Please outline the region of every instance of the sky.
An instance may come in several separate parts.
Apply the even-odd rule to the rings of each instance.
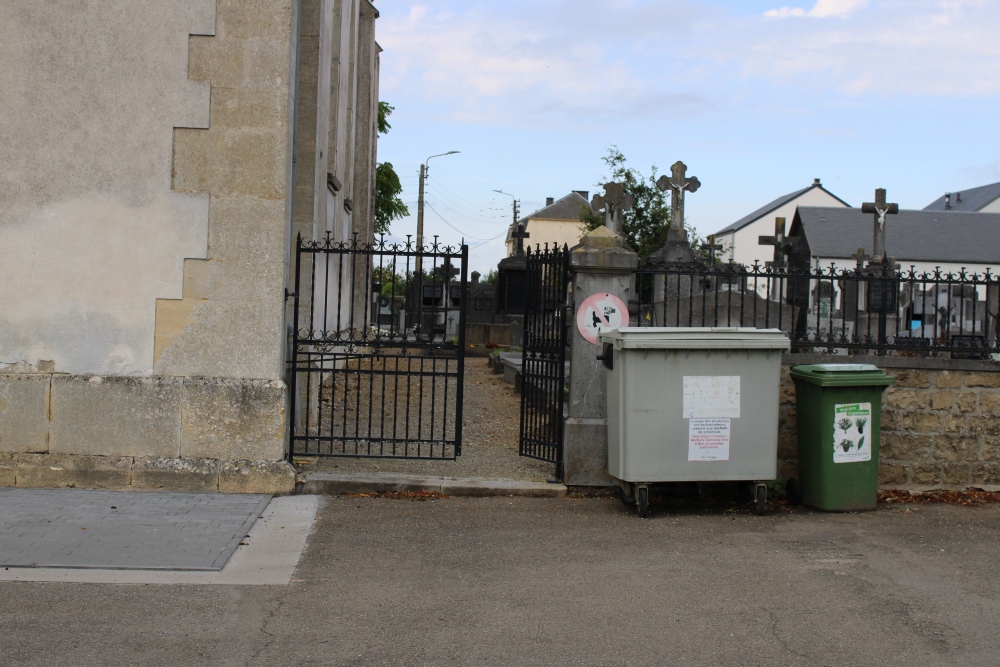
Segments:
[[[601,159],[614,144],[644,176],[682,160],[703,186],[685,198],[687,226],[700,237],[713,233],[779,196],[804,188],[819,178],[828,190],[854,207],[871,200],[879,186],[902,208],[921,209],[943,194],[1000,181],[1000,3],[995,0],[783,0],[615,0],[375,0],[380,13],[375,35],[381,47],[380,98],[395,107],[378,147],[378,160],[391,162],[400,177],[411,216],[392,223],[391,237],[415,236],[420,164],[426,162],[425,235],[448,244],[469,243],[471,269],[486,274],[506,253],[504,238],[516,197],[522,217],[577,189],[598,193],[609,172]]]

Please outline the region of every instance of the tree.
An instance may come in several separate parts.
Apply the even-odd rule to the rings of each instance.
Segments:
[[[619,182],[624,184],[627,192],[634,197],[635,203],[632,209],[623,213],[622,233],[628,243],[637,253],[644,260],[664,245],[670,220],[670,208],[665,194],[656,186],[657,168],[653,165],[649,176],[645,177],[638,171],[626,165],[626,156],[614,145],[610,145],[602,160],[611,172],[609,177],[604,178],[598,187],[602,187],[605,182]],[[599,212],[595,213],[587,206],[581,210],[580,218],[590,231],[604,223],[604,214]]]
[[[380,162],[376,168],[376,184],[374,222],[374,234],[384,234],[388,232],[392,221],[409,215],[409,210],[400,198],[402,187],[399,178],[390,162]],[[395,108],[381,100],[378,107],[378,134],[386,134],[392,126],[386,120]]]

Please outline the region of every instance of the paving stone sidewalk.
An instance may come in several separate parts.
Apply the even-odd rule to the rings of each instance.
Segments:
[[[272,498],[263,495],[134,492],[65,489],[0,489],[0,567],[38,567],[210,571],[221,570]]]

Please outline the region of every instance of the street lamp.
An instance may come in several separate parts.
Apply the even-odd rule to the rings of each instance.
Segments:
[[[518,205],[519,203],[513,195],[509,193],[504,192],[501,190],[493,190],[493,191],[507,196],[511,196],[513,201],[513,220],[511,230],[512,235],[517,231]]]
[[[424,194],[425,181],[428,171],[427,163],[431,159],[435,157],[450,155],[459,153],[461,151],[450,151],[440,154],[436,154],[429,157],[421,164],[420,169],[417,222],[417,246],[418,254],[416,258],[415,268],[418,275],[421,275],[422,265],[422,259],[421,254],[423,247]]]

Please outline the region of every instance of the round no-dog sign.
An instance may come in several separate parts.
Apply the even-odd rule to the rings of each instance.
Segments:
[[[609,330],[628,326],[629,318],[626,304],[618,297],[608,293],[599,293],[590,296],[584,300],[577,312],[577,326],[584,339],[593,344],[597,344],[597,337],[599,330]]]

